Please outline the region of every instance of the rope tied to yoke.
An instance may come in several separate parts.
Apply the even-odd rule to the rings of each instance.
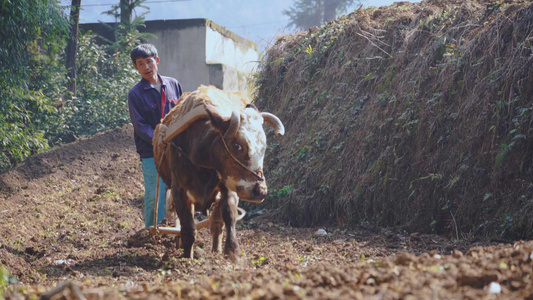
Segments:
[[[224,137],[220,133],[220,137],[224,145],[227,152],[234,161],[246,171],[250,173],[259,180],[263,180],[261,171],[258,171],[256,172],[250,169],[246,166],[232,154],[228,146]],[[257,174],[260,173],[261,173],[261,174]]]

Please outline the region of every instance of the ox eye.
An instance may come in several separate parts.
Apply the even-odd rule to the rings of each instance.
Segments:
[[[238,143],[234,143],[234,149],[239,152],[242,152],[243,150],[243,149],[242,145]]]

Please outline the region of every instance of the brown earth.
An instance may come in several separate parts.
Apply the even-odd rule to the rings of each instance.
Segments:
[[[0,176],[0,276],[0,298],[13,299],[34,299],[46,293],[54,293],[54,286],[67,287],[55,294],[54,299],[77,299],[74,292],[77,288],[89,299],[219,299],[223,298],[248,299],[533,299],[533,242],[499,243],[495,241],[451,240],[442,236],[400,232],[393,229],[353,228],[294,228],[285,224],[272,223],[272,211],[248,209],[248,217],[238,223],[238,237],[242,247],[242,258],[236,262],[210,251],[211,243],[208,229],[200,230],[195,260],[180,258],[181,250],[176,248],[173,238],[164,235],[153,242],[142,228],[143,186],[139,160],[133,145],[131,127],[125,127],[76,142],[30,158],[25,164]]]

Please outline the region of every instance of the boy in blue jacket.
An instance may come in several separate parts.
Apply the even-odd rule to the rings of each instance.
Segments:
[[[158,56],[157,49],[151,44],[141,44],[131,51],[131,58],[136,69],[143,78],[129,91],[128,98],[128,104],[130,117],[134,128],[134,138],[137,151],[140,155],[145,186],[144,205],[144,218],[146,227],[154,225],[154,211],[156,198],[157,176],[157,172],[154,160],[153,146],[152,141],[155,128],[160,122],[163,117],[178,103],[178,100],[182,94],[182,88],[179,82],[174,78],[162,76],[158,74],[158,65],[160,60]],[[160,184],[158,210],[158,224],[164,219],[165,211],[165,194],[166,188],[164,182],[160,179]]]

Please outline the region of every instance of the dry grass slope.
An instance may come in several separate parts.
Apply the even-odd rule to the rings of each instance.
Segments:
[[[533,171],[533,102],[533,4],[529,1],[424,1],[420,3],[400,2],[388,7],[362,9],[318,28],[281,37],[268,52],[262,68],[256,104],[263,110],[273,112],[283,120],[287,128],[286,138],[282,143],[272,144],[267,154],[270,184],[278,189],[266,206],[278,208],[280,219],[295,225],[329,224],[347,226],[368,223],[378,226],[400,226],[412,231],[445,233],[455,237],[475,235],[533,238],[533,192],[531,178]]]

